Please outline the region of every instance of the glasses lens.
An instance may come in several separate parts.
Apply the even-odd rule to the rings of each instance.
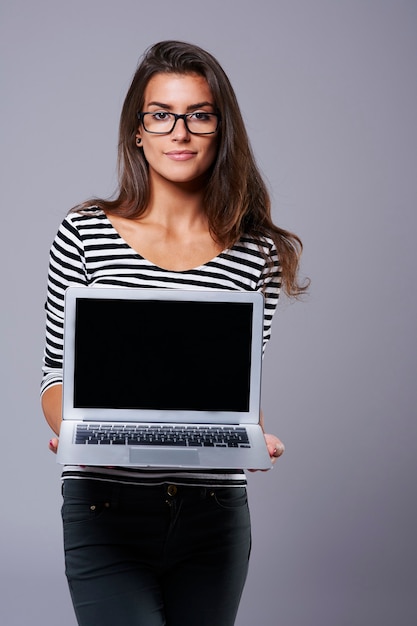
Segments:
[[[153,113],[145,113],[143,116],[143,124],[146,131],[157,133],[169,133],[173,127],[175,119],[173,115],[169,113],[165,112],[157,112]]]
[[[166,112],[157,112],[153,113],[144,113],[142,119],[145,130],[152,133],[170,133],[174,127],[176,118],[174,114]],[[218,121],[217,116],[213,114],[204,112],[196,112],[186,116],[187,127],[191,133],[200,134],[208,134],[213,133],[217,130]]]
[[[216,115],[210,113],[202,112],[197,112],[187,116],[187,124],[190,132],[200,134],[212,133],[216,131],[218,122]]]

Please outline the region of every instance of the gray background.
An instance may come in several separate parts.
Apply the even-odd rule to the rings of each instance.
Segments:
[[[263,402],[269,428],[283,438],[288,450],[273,472],[249,476],[254,540],[252,565],[236,626],[276,624],[283,626],[407,626],[417,623],[416,592],[416,292],[416,88],[417,2],[409,0],[256,0],[184,0],[159,2],[79,0],[2,0],[0,45],[2,49],[2,264],[2,363],[0,621],[3,626],[75,626],[64,576],[60,524],[59,469],[47,448],[49,433],[38,404],[48,249],[60,221],[71,206],[93,194],[108,195],[114,190],[117,129],[121,105],[139,56],[147,45],[168,37],[197,42],[219,58],[236,90],[257,157],[273,194],[275,221],[299,234],[306,243],[302,271],[312,277],[311,294],[301,303],[281,302],[265,362]]]

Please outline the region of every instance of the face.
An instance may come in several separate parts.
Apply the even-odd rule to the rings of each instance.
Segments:
[[[141,137],[141,146],[149,166],[149,174],[151,182],[155,184],[162,180],[174,183],[197,183],[205,180],[205,175],[215,160],[217,152],[217,138],[218,132],[210,135],[199,135],[191,134],[187,129],[183,119],[178,119],[174,129],[170,134],[162,135],[157,135],[146,132],[140,124],[136,137]],[[170,112],[180,114],[199,112],[215,113],[214,103],[211,91],[205,78],[196,74],[179,75],[175,74],[156,74],[149,81],[145,91],[143,112]]]

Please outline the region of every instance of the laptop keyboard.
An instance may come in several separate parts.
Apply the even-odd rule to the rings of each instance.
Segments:
[[[250,448],[250,442],[245,428],[240,426],[233,427],[225,426],[208,427],[204,426],[175,426],[165,425],[157,426],[153,425],[107,424],[81,424],[76,427],[75,444],[92,445],[122,445],[155,446],[202,447]]]

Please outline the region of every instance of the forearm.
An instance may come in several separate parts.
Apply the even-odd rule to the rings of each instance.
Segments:
[[[62,384],[50,386],[43,394],[41,401],[43,411],[47,422],[55,434],[59,435],[62,418]]]
[[[264,415],[263,411],[264,410],[260,409],[260,416],[259,423],[263,431],[264,432],[265,432]]]

